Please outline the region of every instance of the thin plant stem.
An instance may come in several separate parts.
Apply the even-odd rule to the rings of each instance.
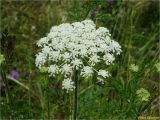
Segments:
[[[50,99],[49,88],[50,82],[49,80],[47,87],[47,103],[48,115],[48,119],[50,119]],[[47,75],[46,74],[45,79],[47,79]]]
[[[77,97],[78,93],[78,75],[76,69],[74,71],[74,77],[75,85],[74,98],[74,103],[73,116],[73,120],[76,120],[77,118],[77,109],[78,101]]]
[[[7,103],[10,103],[11,96],[10,95],[8,84],[8,80],[7,80],[5,72],[2,70],[2,67],[0,70],[0,73],[4,82],[6,87],[5,91],[6,93]]]

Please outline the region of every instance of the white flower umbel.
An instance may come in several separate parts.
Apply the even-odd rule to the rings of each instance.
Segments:
[[[66,82],[63,81],[63,86],[65,86],[64,83],[67,83],[67,79],[69,84],[70,83],[74,83],[70,81],[72,80],[71,79],[75,69],[79,71],[81,76],[84,77],[92,77],[92,76],[94,72],[92,71],[99,71],[97,77],[101,77],[105,78],[109,76],[109,74],[107,71],[103,71],[95,68],[98,65],[102,65],[107,68],[107,66],[112,64],[113,63],[115,59],[115,55],[119,55],[121,52],[121,46],[115,41],[111,39],[111,34],[110,34],[108,29],[103,27],[96,28],[96,26],[93,21],[89,20],[85,20],[81,22],[76,22],[71,24],[67,23],[64,23],[58,26],[53,26],[47,36],[40,39],[37,43],[37,44],[39,48],[40,46],[41,50],[36,56],[36,65],[40,70],[43,66],[48,68],[48,72],[51,76],[55,77],[59,74],[64,75],[65,81]],[[73,90],[73,84],[70,85],[72,86],[67,85],[72,88],[71,89],[64,87],[62,88],[69,90]]]
[[[62,89],[66,89],[68,93],[68,91],[73,91],[75,87],[74,85],[74,81],[73,83],[72,79],[68,78],[66,80],[65,78],[62,82]]]
[[[92,68],[88,66],[84,66],[81,72],[81,74],[82,76],[87,78],[92,76],[93,72]]]
[[[105,70],[99,70],[98,75],[101,76],[105,78],[110,76],[109,72]]]
[[[106,83],[105,82],[104,79],[100,78],[102,77],[97,77],[98,82],[102,84]]]
[[[98,73],[98,78],[97,76],[98,82],[99,82],[103,84],[104,84],[105,80],[104,82],[104,78],[110,77],[110,75],[108,71],[104,70],[99,70]]]

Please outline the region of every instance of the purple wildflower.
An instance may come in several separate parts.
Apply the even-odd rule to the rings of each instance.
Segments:
[[[19,74],[16,70],[12,70],[10,73],[10,76],[13,77],[13,78],[18,80],[19,78]]]

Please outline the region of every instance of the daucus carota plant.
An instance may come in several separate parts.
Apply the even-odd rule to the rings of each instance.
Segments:
[[[85,20],[81,22],[76,22],[71,24],[67,23],[62,24],[58,26],[53,26],[50,31],[46,37],[40,39],[37,43],[37,44],[39,48],[40,46],[41,50],[36,56],[36,66],[40,69],[44,68],[44,67],[48,68],[48,71],[49,75],[54,77],[60,74],[64,75],[64,79],[62,83],[62,88],[67,90],[68,91],[73,91],[75,87],[74,82],[72,79],[75,70],[79,71],[79,75],[83,78],[89,78],[93,76],[95,70],[97,77],[97,79],[103,83],[104,83],[104,78],[108,77],[110,76],[109,72],[105,69],[98,68],[94,67],[99,64],[103,64],[103,66],[107,66],[105,68],[111,64],[112,64],[115,59],[115,55],[119,55],[121,52],[121,46],[115,41],[111,39],[111,34],[110,34],[108,29],[103,27],[96,28],[96,26],[93,21],[89,20]]]

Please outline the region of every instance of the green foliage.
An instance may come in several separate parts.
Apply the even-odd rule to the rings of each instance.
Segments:
[[[95,82],[95,79],[82,79],[79,81],[78,96],[78,119],[125,119],[130,120],[137,118],[143,111],[148,115],[158,116],[158,101],[156,101],[158,97],[159,75],[155,64],[159,62],[159,43],[158,39],[159,35],[159,1],[151,1],[143,0],[126,2],[128,1],[113,0],[113,2],[109,2],[106,0],[100,0],[96,1],[92,0],[71,0],[49,1],[51,0],[43,1],[16,1],[6,0],[1,2],[1,25],[0,23],[1,31],[2,35],[7,28],[8,32],[8,36],[14,36],[13,43],[14,41],[13,49],[11,50],[5,46],[5,49],[1,51],[4,55],[6,61],[2,63],[1,70],[5,71],[7,75],[12,69],[16,69],[20,74],[19,82],[27,86],[30,89],[26,89],[20,85],[6,78],[4,73],[1,75],[0,88],[2,89],[2,94],[0,98],[1,104],[0,106],[2,119],[32,119],[30,118],[39,119],[71,119],[71,115],[73,111],[73,94],[71,93],[67,94],[65,91],[61,90],[61,84],[59,80],[62,76],[57,76],[54,78],[49,77],[45,72],[41,73],[35,66],[35,54],[37,50],[35,44],[38,39],[46,35],[52,26],[65,22],[71,22],[80,21],[86,19],[91,19],[96,23],[98,27],[101,26],[107,27],[111,32],[113,39],[117,40],[122,46],[123,51],[122,55],[118,56],[114,65],[109,68],[112,73],[112,77],[107,79],[105,84],[101,85]],[[140,88],[144,88],[148,90],[152,97],[146,102],[139,101],[135,92]],[[136,73],[129,68],[133,64],[137,65],[139,69]],[[8,64],[9,59],[8,54],[12,51],[12,61]],[[5,82],[5,88],[1,88],[1,79]],[[6,37],[6,41],[11,37]],[[5,51],[9,49],[9,52]]]

